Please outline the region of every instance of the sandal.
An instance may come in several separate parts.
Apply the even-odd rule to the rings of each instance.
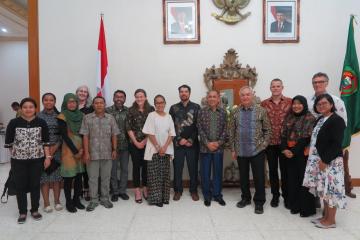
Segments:
[[[142,198],[141,193],[139,189],[140,188],[137,188],[134,190],[135,194],[135,202],[140,204],[141,202],[142,204]]]
[[[144,187],[143,190],[143,197],[146,201],[148,198],[148,191],[146,187]]]

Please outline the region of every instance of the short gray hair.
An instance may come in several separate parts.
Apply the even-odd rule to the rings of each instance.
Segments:
[[[246,89],[250,90],[251,94],[254,95],[254,93],[253,89],[249,86],[244,86],[240,88],[239,93],[240,94],[242,94],[240,93]]]

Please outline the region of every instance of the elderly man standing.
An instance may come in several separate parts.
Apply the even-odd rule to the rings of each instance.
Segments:
[[[222,180],[224,144],[226,140],[227,133],[226,128],[227,123],[226,118],[226,111],[219,106],[220,100],[219,92],[213,90],[208,92],[207,97],[207,106],[199,110],[197,126],[200,137],[200,156],[201,182],[204,199],[204,206],[210,207],[212,198],[222,206],[225,206],[226,204],[222,197]],[[211,174],[213,178],[211,181]]]
[[[270,203],[271,207],[278,207],[280,194],[279,189],[280,186],[279,181],[278,166],[280,166],[281,182],[281,188],[282,196],[284,199],[285,207],[288,207],[287,196],[288,196],[287,185],[287,159],[281,153],[280,146],[282,125],[285,117],[289,111],[292,103],[292,99],[284,96],[282,92],[284,88],[283,83],[279,78],[276,78],[271,81],[270,85],[271,97],[261,102],[261,106],[265,108],[268,114],[271,125],[272,130],[272,134],[270,139],[270,143],[266,150],[266,153],[269,170],[269,175],[271,188],[271,192],[273,197]]]
[[[263,214],[263,206],[266,200],[265,191],[265,171],[264,167],[265,155],[265,150],[269,143],[271,134],[271,127],[266,110],[259,105],[255,103],[253,90],[248,85],[239,89],[241,105],[233,111],[230,121],[229,133],[230,135],[230,145],[233,159],[236,159],[238,163],[240,174],[240,184],[242,193],[241,200],[237,203],[237,207],[241,208],[251,204],[251,197],[249,179],[249,168],[251,164],[253,178],[255,186],[255,194],[253,200],[255,203],[255,214]]]

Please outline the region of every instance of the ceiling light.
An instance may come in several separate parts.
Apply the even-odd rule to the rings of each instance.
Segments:
[[[1,31],[5,33],[8,32],[6,28],[1,28]]]

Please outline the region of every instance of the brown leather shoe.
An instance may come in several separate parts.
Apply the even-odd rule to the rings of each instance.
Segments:
[[[182,195],[182,193],[180,192],[175,192],[173,199],[175,201],[181,200],[180,199]]]
[[[195,193],[191,193],[192,200],[194,201],[198,201],[199,200],[199,196],[197,192],[193,192]]]

